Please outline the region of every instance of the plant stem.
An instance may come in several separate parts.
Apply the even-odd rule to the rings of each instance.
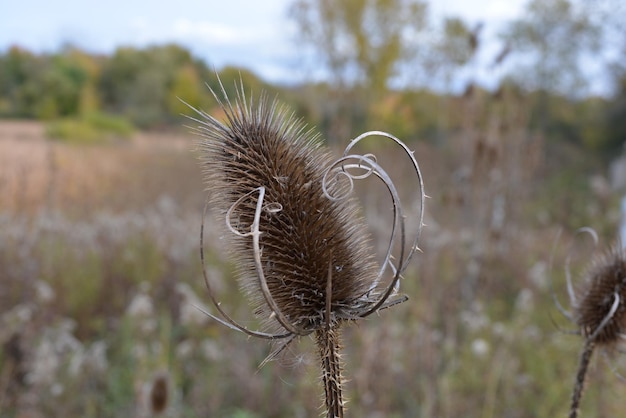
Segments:
[[[569,418],[576,418],[578,415],[578,410],[584,389],[586,376],[589,364],[592,357],[595,344],[593,340],[587,339],[581,354],[575,383],[572,396]]]
[[[340,350],[340,336],[338,327],[336,326],[322,327],[316,331],[316,340],[320,355],[322,368],[322,377],[325,393],[325,405],[327,413],[326,418],[343,418],[344,416],[341,381],[342,377],[341,360],[339,352]]]

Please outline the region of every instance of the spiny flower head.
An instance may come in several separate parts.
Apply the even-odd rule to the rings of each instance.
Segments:
[[[321,361],[327,417],[343,417],[342,376],[339,329],[342,323],[359,319],[407,299],[396,295],[401,275],[415,251],[422,226],[424,197],[421,174],[412,152],[397,138],[382,132],[368,132],[351,141],[342,157],[336,160],[319,144],[319,138],[291,115],[263,95],[258,102],[246,98],[242,85],[233,104],[222,89],[225,103],[214,94],[226,117],[225,123],[200,110],[196,132],[203,136],[200,146],[210,204],[220,223],[230,252],[237,264],[239,284],[251,302],[254,312],[269,323],[271,332],[249,330],[231,318],[218,302],[204,268],[205,280],[212,303],[222,317],[207,314],[226,326],[260,338],[286,341],[265,360],[273,358],[299,336],[314,333]],[[419,225],[413,241],[407,239],[401,202],[392,180],[372,155],[350,154],[351,149],[363,139],[370,136],[389,138],[402,148],[414,167],[420,192]],[[386,256],[379,266],[374,260],[374,251],[356,200],[352,195],[354,181],[370,177],[382,181],[391,195],[393,216]]]
[[[620,243],[611,247],[609,251],[595,259],[591,264],[584,277],[583,287],[574,306],[574,319],[583,334],[587,338],[593,338],[595,343],[608,346],[621,341],[626,335],[626,252]]]
[[[266,317],[270,315],[258,278],[257,263],[259,257],[268,291],[286,320],[303,330],[310,330],[322,323],[329,270],[332,275],[331,310],[337,319],[355,316],[354,308],[360,307],[370,285],[378,273],[368,235],[353,199],[330,199],[323,186],[325,171],[333,162],[329,153],[321,148],[316,137],[300,123],[262,97],[257,106],[226,108],[228,124],[224,125],[212,119],[208,119],[202,146],[205,178],[213,207],[228,227],[224,234],[229,237],[230,251],[239,265],[239,280],[253,304],[255,312]],[[249,234],[258,214],[260,248],[257,254]],[[341,192],[341,183],[335,183],[332,192]]]
[[[376,135],[390,138],[403,147],[413,163],[421,186],[421,175],[412,153],[396,137],[380,132],[367,133],[352,141],[342,158],[334,160],[328,151],[321,147],[319,137],[275,102],[262,95],[258,102],[248,99],[240,86],[236,102],[223,102],[214,94],[225,114],[226,122],[222,123],[207,113],[197,110],[201,117],[196,131],[203,137],[200,146],[210,205],[224,229],[228,248],[237,264],[240,285],[251,302],[255,313],[263,318],[268,318],[291,334],[300,335],[308,334],[328,322],[359,319],[381,308],[397,287],[398,280],[417,246],[417,235],[413,243],[407,244],[401,205],[392,181],[371,155],[347,155],[352,146],[367,136]],[[374,251],[356,200],[351,196],[353,181],[374,175],[383,181],[389,190],[394,204],[394,222],[387,256],[380,267],[374,260]],[[382,274],[390,270],[393,274],[392,282],[385,289],[379,286]],[[392,265],[391,249],[400,240],[399,265]]]
[[[572,311],[567,311],[555,300],[559,309],[564,315],[578,326],[576,332],[584,337],[584,345],[580,355],[577,374],[572,392],[569,417],[577,418],[586,382],[587,371],[595,349],[600,348],[607,351],[616,347],[626,337],[626,252],[619,241],[605,253],[592,261],[583,277],[581,288],[578,293],[574,290],[569,269],[569,255],[566,262],[566,269],[567,287]],[[580,228],[576,234],[588,234],[593,238],[594,244],[598,244],[598,236],[592,228]]]

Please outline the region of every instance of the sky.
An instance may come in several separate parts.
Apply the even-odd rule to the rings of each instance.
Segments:
[[[295,36],[295,25],[287,18],[287,9],[293,0],[176,0],[172,1],[124,0],[91,1],[87,0],[0,0],[0,52],[16,44],[35,52],[53,52],[64,44],[71,44],[91,52],[110,53],[118,46],[142,46],[158,43],[176,42],[190,49],[194,54],[218,69],[227,64],[249,68],[268,81],[280,83],[296,81],[304,76],[297,45],[293,40]],[[486,23],[486,36],[494,38],[502,23],[522,14],[525,0],[430,0],[429,5],[434,21],[449,15],[459,16],[472,23],[482,21]]]

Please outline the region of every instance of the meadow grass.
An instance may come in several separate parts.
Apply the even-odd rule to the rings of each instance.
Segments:
[[[200,172],[189,138],[144,135],[127,143],[83,148],[51,143],[31,131],[0,135],[0,418],[58,416],[117,417],[153,416],[146,395],[156,375],[165,374],[171,383],[167,408],[159,416],[228,418],[318,416],[322,402],[311,341],[306,339],[276,360],[278,364],[257,368],[271,349],[263,344],[251,344],[244,336],[229,332],[190,306],[208,304],[198,256],[198,230],[204,196]],[[566,417],[581,340],[561,332],[552,318],[558,318],[548,287],[548,274],[553,276],[558,295],[565,295],[561,268],[565,257],[562,247],[552,252],[557,222],[546,224],[525,213],[528,207],[534,212],[542,199],[519,201],[519,218],[492,232],[489,223],[482,221],[482,201],[475,204],[452,196],[456,186],[449,172],[456,165],[455,157],[424,144],[414,144],[431,194],[420,254],[401,283],[410,301],[360,326],[347,326],[345,332],[346,374],[352,378],[345,385],[349,417]],[[215,225],[207,224],[207,263],[221,300],[229,306],[233,315],[253,327],[256,323],[233,280],[234,268],[224,253]],[[626,407],[622,385],[607,367],[597,367],[602,358],[594,358],[580,416],[617,417]],[[372,234],[382,234],[386,230],[374,222]],[[378,199],[368,194],[363,200],[376,206]],[[585,264],[583,259],[571,266],[575,272]],[[475,185],[475,193],[489,193]],[[557,319],[560,326],[567,328],[568,323]]]

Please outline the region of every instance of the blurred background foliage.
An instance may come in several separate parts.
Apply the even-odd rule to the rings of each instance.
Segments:
[[[110,55],[91,54],[68,44],[55,53],[35,54],[16,45],[0,54],[0,117],[52,121],[69,118],[91,126],[107,117],[123,119],[140,130],[179,126],[189,108],[181,99],[193,107],[210,110],[215,104],[205,85],[218,88],[216,73],[220,76],[227,91],[233,94],[233,83],[241,78],[249,90],[278,93],[311,123],[320,127],[328,141],[342,140],[355,132],[381,124],[412,133],[413,138],[442,137],[459,126],[464,115],[447,111],[449,102],[459,99],[464,91],[475,89],[492,96],[491,101],[495,104],[502,89],[516,89],[527,101],[531,117],[529,128],[546,134],[549,140],[576,143],[595,154],[612,155],[619,150],[623,137],[625,68],[623,39],[617,41],[608,29],[607,16],[591,3],[559,0],[529,2],[525,14],[508,25],[500,35],[503,47],[491,58],[480,57],[484,29],[482,24],[471,27],[459,17],[447,17],[436,27],[427,20],[428,3],[403,0],[334,2],[298,0],[290,6],[289,15],[298,28],[296,40],[315,62],[314,71],[324,71],[327,80],[293,85],[269,85],[248,69],[224,68],[217,71],[179,45],[156,45],[143,48],[120,47]],[[604,83],[612,85],[609,92],[601,96],[590,94],[591,73],[584,71],[591,61],[606,68]],[[473,82],[472,74],[487,69],[500,76],[501,83],[486,90]],[[600,46],[623,42],[609,53]],[[128,129],[123,127],[118,134],[128,136]],[[402,127],[409,122],[415,126]]]
[[[327,81],[294,85],[269,85],[247,69],[226,68],[216,71],[180,45],[156,45],[143,48],[121,47],[109,56],[92,54],[69,45],[54,53],[36,54],[15,46],[0,54],[0,117],[51,121],[72,119],[79,131],[84,124],[99,129],[98,122],[116,120],[118,129],[111,130],[121,136],[129,136],[129,128],[121,125],[123,120],[139,129],[177,128],[190,109],[181,99],[195,108],[211,110],[215,104],[205,85],[218,89],[216,73],[229,93],[233,94],[233,83],[241,78],[249,90],[278,93],[312,124],[319,126],[328,141],[343,140],[355,132],[383,124],[417,138],[443,137],[461,125],[463,114],[447,111],[449,102],[463,98],[462,93],[474,89],[489,95],[496,107],[501,89],[516,89],[526,100],[531,117],[529,128],[546,134],[549,140],[574,143],[596,154],[608,156],[619,150],[623,136],[625,71],[622,54],[611,58],[600,57],[604,26],[585,4],[573,4],[568,0],[530,1],[524,16],[510,23],[501,35],[504,47],[491,60],[479,59],[483,30],[482,24],[471,28],[460,18],[448,17],[436,29],[426,23],[427,4],[419,1],[354,1],[338,3],[300,0],[292,4],[289,14],[299,28],[297,41],[315,57],[316,69],[324,69]],[[601,96],[588,95],[590,78],[584,67],[592,60],[601,61],[610,70],[605,81],[612,85],[611,93]],[[481,66],[494,71],[508,62],[514,63],[503,69],[500,85],[486,90],[473,83],[471,74]],[[469,72],[464,85],[453,88],[449,83]],[[410,68],[411,79],[403,79],[406,68]]]
[[[306,339],[277,363],[256,369],[270,349],[261,341],[251,341],[214,323],[194,307],[206,303],[198,252],[198,238],[204,194],[194,137],[188,134],[192,107],[222,117],[208,86],[236,98],[235,84],[242,82],[248,92],[276,97],[317,130],[337,154],[350,138],[366,130],[385,130],[403,139],[414,151],[426,178],[427,222],[419,254],[402,284],[411,301],[347,331],[345,346],[350,417],[565,417],[581,341],[558,330],[572,326],[559,318],[550,295],[551,279],[559,297],[566,297],[561,266],[569,253],[576,278],[593,255],[589,247],[573,239],[577,227],[593,226],[606,245],[618,236],[623,217],[621,202],[626,191],[626,166],[622,154],[626,133],[626,32],[618,1],[529,0],[524,13],[502,29],[500,50],[486,47],[484,24],[472,25],[452,15],[437,23],[428,19],[429,2],[413,0],[294,0],[286,12],[294,25],[302,63],[310,77],[297,84],[270,84],[247,68],[214,68],[181,45],[124,46],[105,56],[67,45],[55,52],[37,54],[14,45],[0,55],[0,417],[80,416],[85,417],[305,417],[317,415],[321,404],[314,357]],[[219,228],[206,221],[208,274],[235,318],[251,318],[233,279],[234,268],[221,246]],[[585,416],[616,417],[625,409],[622,385],[599,360],[592,373],[582,412]],[[385,242],[389,229],[383,190],[358,188],[375,242]],[[392,176],[407,206],[415,203],[414,189],[392,149],[375,142],[365,144]],[[157,382],[164,382],[169,401],[164,411],[151,404]],[[591,67],[601,69],[607,92],[593,95]],[[495,82],[486,87],[476,82],[479,74],[492,74]]]

